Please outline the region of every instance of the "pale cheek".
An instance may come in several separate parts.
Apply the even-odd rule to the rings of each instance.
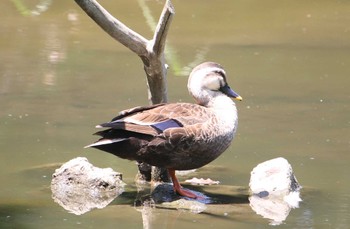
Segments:
[[[208,89],[213,90],[218,90],[220,87],[220,83],[216,80],[211,80],[207,82],[206,85]]]

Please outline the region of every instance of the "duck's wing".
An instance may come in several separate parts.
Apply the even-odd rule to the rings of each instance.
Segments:
[[[170,103],[172,104],[167,104],[164,106],[158,107],[154,109],[149,110],[148,112],[151,116],[155,117],[156,116],[162,116],[159,118],[163,119],[163,118],[168,120],[171,119],[176,120],[181,123],[182,123],[183,126],[187,126],[196,124],[200,124],[206,122],[210,118],[213,116],[211,110],[203,106],[197,104],[187,103]]]
[[[139,106],[132,108],[121,111],[118,116],[114,117],[111,121],[119,120],[125,117],[133,115],[137,113],[142,112],[156,108],[162,106],[166,105],[166,103],[159,103],[161,104],[157,104],[148,106]]]
[[[202,123],[208,120],[208,113],[205,107],[199,105],[186,103],[173,103],[171,104],[160,104],[144,107],[137,107],[123,111],[109,122],[98,125],[99,128],[107,128],[118,129],[155,136],[170,128],[175,128]]]

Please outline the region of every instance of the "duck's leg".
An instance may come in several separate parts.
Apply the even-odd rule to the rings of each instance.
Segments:
[[[175,174],[175,170],[171,169],[168,169],[168,172],[171,178],[173,183],[174,191],[180,195],[183,196],[191,198],[196,199],[199,197],[190,191],[183,189],[178,180]]]

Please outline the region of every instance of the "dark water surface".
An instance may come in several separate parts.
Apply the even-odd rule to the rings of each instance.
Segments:
[[[230,85],[245,98],[238,104],[239,114],[239,129],[234,143],[213,165],[224,169],[220,172],[210,174],[212,179],[220,180],[221,185],[248,187],[250,172],[258,163],[280,156],[286,158],[292,165],[296,176],[303,187],[301,208],[293,209],[280,227],[287,228],[350,228],[350,184],[349,180],[350,156],[350,111],[349,107],[350,63],[350,2],[317,0],[305,1],[239,1],[185,1],[173,0],[176,12],[168,38],[168,63],[170,67],[168,79],[170,101],[192,101],[186,90],[188,67],[200,61],[211,60],[221,63],[229,74]],[[122,173],[131,188],[136,170],[133,162],[128,162],[95,150],[87,150],[82,147],[93,141],[94,126],[112,118],[119,110],[148,103],[145,79],[141,61],[127,49],[116,42],[105,33],[72,1],[58,1],[13,0],[0,2],[2,11],[0,27],[0,171],[0,228],[145,228],[140,212],[129,203],[114,202],[104,209],[93,211],[81,216],[72,215],[52,201],[49,187],[53,170],[59,166],[53,163],[65,162],[75,157],[84,156],[95,165],[101,167],[110,167]],[[228,211],[224,214],[195,214],[184,211],[173,211],[155,208],[151,228],[261,228],[270,227],[269,222],[250,210],[250,214],[242,214],[238,210]],[[148,38],[152,37],[152,33],[143,13],[148,7],[152,16],[157,19],[163,7],[163,1],[105,1],[100,3],[122,21]],[[248,203],[238,203],[230,207],[249,209]]]

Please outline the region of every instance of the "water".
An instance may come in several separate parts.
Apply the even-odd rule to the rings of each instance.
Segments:
[[[99,228],[142,228],[143,224],[140,209],[132,206],[133,179],[136,172],[135,164],[95,150],[87,150],[82,147],[93,141],[94,126],[112,118],[119,110],[148,103],[143,69],[140,59],[108,36],[72,1],[52,1],[15,0],[1,2],[0,47],[0,145],[1,149],[0,174],[0,228]],[[285,157],[292,165],[296,176],[303,187],[302,197],[303,201],[298,209],[294,209],[280,227],[287,228],[347,228],[350,223],[349,148],[349,103],[350,19],[348,15],[350,4],[346,1],[270,1],[227,1],[217,2],[187,1],[174,1],[176,14],[170,29],[168,47],[172,48],[173,54],[167,59],[170,66],[168,80],[170,101],[192,101],[186,90],[186,78],[180,70],[194,61],[211,60],[221,63],[229,74],[229,84],[245,99],[238,104],[240,120],[238,134],[230,149],[212,164],[224,169],[210,175],[213,180],[220,180],[222,186],[248,186],[251,169],[259,163],[280,156]],[[67,161],[78,156],[85,156],[95,165],[101,167],[111,167],[123,174],[129,188],[123,199],[116,200],[106,208],[78,216],[66,212],[51,199],[50,183],[52,174],[58,163]],[[153,209],[152,228],[208,228],[215,227],[262,228],[269,227],[269,221],[255,214],[246,203],[237,202],[227,206],[227,211],[214,214],[193,214],[182,211]],[[152,35],[137,1],[100,1],[104,6],[125,23],[149,39]],[[156,19],[159,15],[164,3],[156,1],[147,1],[146,5]]]

